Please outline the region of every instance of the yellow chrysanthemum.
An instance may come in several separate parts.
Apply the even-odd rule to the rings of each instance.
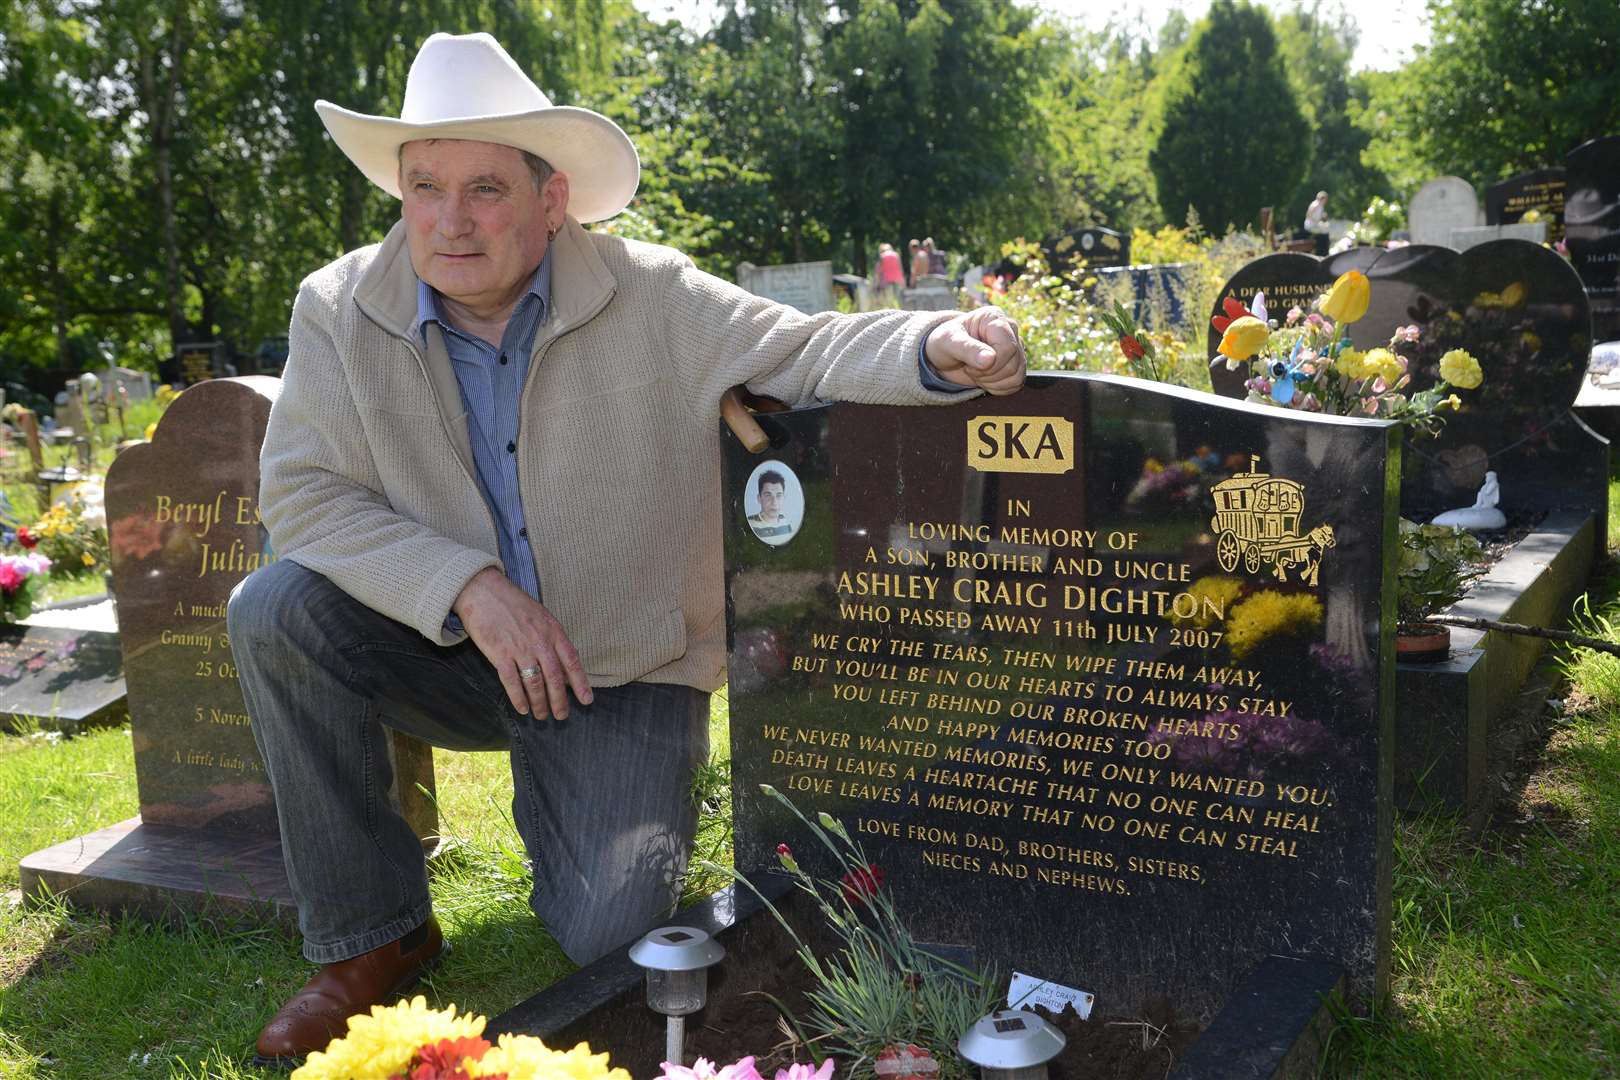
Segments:
[[[1369,350],[1365,355],[1363,362],[1365,373],[1363,377],[1383,377],[1388,383],[1394,383],[1403,372],[1397,356],[1387,348],[1380,347]]]
[[[92,567],[96,565],[96,560],[93,555],[87,552],[81,554],[82,563],[87,567]]]
[[[477,1063],[468,1063],[471,1076],[482,1077],[505,1074],[509,1080],[632,1080],[625,1070],[610,1067],[608,1053],[593,1054],[588,1044],[582,1042],[567,1052],[551,1050],[538,1037],[508,1034],[500,1035],[497,1043]]]
[[[1213,608],[1223,613],[1229,611],[1233,602],[1241,591],[1243,583],[1240,579],[1222,576],[1208,576],[1196,580],[1187,591],[1198,600],[1196,614],[1186,617],[1173,616],[1172,621],[1178,626],[1191,625],[1201,629],[1207,627],[1219,618],[1208,609]]]
[[[476,1015],[457,1016],[454,1004],[442,1010],[429,1010],[424,995],[390,1006],[373,1006],[369,1015],[349,1017],[347,1034],[331,1042],[325,1051],[311,1052],[304,1065],[293,1072],[291,1080],[383,1080],[404,1068],[419,1047],[442,1040],[482,1035],[486,1019]]]
[[[1247,597],[1232,609],[1226,623],[1227,641],[1233,660],[1239,660],[1268,638],[1279,635],[1312,630],[1321,623],[1323,616],[1322,604],[1315,596],[1308,594],[1284,594],[1267,589]]]
[[[1462,389],[1471,389],[1479,386],[1483,378],[1482,370],[1477,360],[1467,351],[1460,349],[1453,349],[1443,355],[1440,362],[1440,375],[1447,382]]]
[[[1349,379],[1359,380],[1368,377],[1365,365],[1365,354],[1361,351],[1350,348],[1343,351],[1334,362],[1334,367]]]

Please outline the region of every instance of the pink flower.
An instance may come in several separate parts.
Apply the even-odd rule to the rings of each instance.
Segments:
[[[7,592],[16,591],[22,584],[28,575],[12,560],[0,561],[0,588]]]
[[[777,1071],[774,1080],[830,1080],[834,1066],[834,1060],[830,1057],[825,1059],[819,1069],[814,1069],[808,1064],[795,1063],[787,1069]]]
[[[656,1080],[764,1080],[754,1066],[755,1058],[751,1055],[717,1070],[713,1062],[699,1057],[691,1068],[662,1062],[663,1074]]]
[[[1395,337],[1399,340],[1410,343],[1418,341],[1421,333],[1420,328],[1414,324],[1398,328],[1395,333]]]

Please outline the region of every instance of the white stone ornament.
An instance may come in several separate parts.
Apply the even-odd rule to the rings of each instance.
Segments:
[[[1446,511],[1433,519],[1431,524],[1458,527],[1474,531],[1487,531],[1506,527],[1506,517],[1497,507],[1500,495],[1497,473],[1488,470],[1473,506]]]

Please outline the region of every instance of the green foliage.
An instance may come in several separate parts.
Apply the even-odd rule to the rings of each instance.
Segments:
[[[1276,21],[1278,45],[1290,79],[1310,128],[1310,167],[1303,182],[1286,206],[1279,206],[1279,220],[1287,227],[1298,227],[1316,191],[1328,190],[1330,217],[1350,218],[1373,198],[1392,194],[1385,176],[1363,162],[1363,153],[1370,140],[1368,133],[1354,125],[1351,114],[1352,104],[1366,101],[1366,83],[1349,72],[1359,35],[1355,20],[1341,5],[1325,11],[1320,3],[1282,14]]]
[[[1397,570],[1398,621],[1402,624],[1418,623],[1458,602],[1466,594],[1469,584],[1485,571],[1476,565],[1484,555],[1479,540],[1460,528],[1418,523],[1402,518],[1399,522],[1400,549]]]
[[[1375,196],[1369,203],[1359,219],[1348,231],[1354,244],[1369,246],[1382,245],[1392,238],[1394,232],[1405,228],[1407,223],[1404,207],[1399,203]]]
[[[1167,218],[1177,221],[1191,205],[1203,221],[1218,229],[1251,223],[1263,205],[1284,207],[1296,192],[1311,157],[1310,129],[1283,65],[1269,16],[1261,9],[1231,0],[1216,0],[1167,75],[1157,119],[1159,131],[1149,161],[1158,185],[1159,204]]]
[[[1356,121],[1373,138],[1363,157],[1368,164],[1387,173],[1397,189],[1409,194],[1432,176],[1455,173],[1481,187],[1521,171],[1559,164],[1567,151],[1586,140],[1620,130],[1620,6],[1610,0],[1430,0],[1431,44],[1404,68],[1370,79],[1367,104],[1352,111]]]
[[[813,823],[784,795],[767,784],[760,789],[786,807],[830,854],[840,880],[816,879],[802,869],[786,843],[778,846],[779,861],[843,944],[835,955],[821,956],[806,945],[792,924],[749,880],[733,873],[739,882],[754,891],[798,946],[796,952],[817,984],[807,995],[812,1009],[801,1027],[814,1033],[809,1040],[815,1053],[828,1046],[847,1060],[851,1077],[871,1077],[876,1053],[894,1044],[920,1044],[940,1063],[941,1078],[965,1080],[977,1071],[956,1053],[956,1042],[973,1022],[996,1008],[1000,995],[996,972],[971,970],[924,951],[912,937],[882,880],[882,870],[873,865],[839,821],[823,811]]]

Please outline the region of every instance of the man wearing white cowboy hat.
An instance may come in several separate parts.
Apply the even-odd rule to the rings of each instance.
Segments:
[[[534,863],[533,906],[570,957],[583,963],[625,942],[672,908],[696,823],[688,781],[707,753],[708,696],[726,677],[717,429],[720,395],[735,383],[795,403],[839,399],[895,404],[952,401],[965,388],[1008,394],[1022,385],[1025,359],[1013,324],[997,311],[803,315],[700,272],[678,252],[583,230],[625,208],[638,186],[639,160],[626,134],[592,111],[554,106],[489,35],[434,35],[423,46],[408,76],[401,118],[360,116],[323,101],[316,106],[336,143],[373,182],[402,200],[402,218],[380,245],[349,253],[305,280],[293,308],[289,357],[263,448],[261,507],[278,560],[247,579],[232,597],[228,619],[252,721],[273,787],[306,956],[323,967],[260,1034],[259,1058],[288,1063],[343,1032],[346,1018],[400,992],[442,951],[417,839],[393,805],[384,724],[449,748],[508,750],[514,775],[514,820]]]

